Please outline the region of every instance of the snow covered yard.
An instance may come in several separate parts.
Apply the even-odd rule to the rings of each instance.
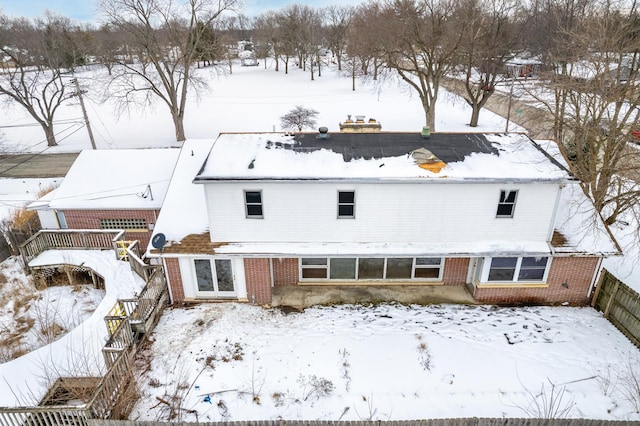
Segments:
[[[24,274],[19,257],[11,257],[0,265],[0,363],[6,362],[18,356],[50,343],[77,326],[87,319],[100,303],[105,291],[85,284],[67,285],[60,285],[43,288],[38,286]]]
[[[382,420],[459,417],[536,417],[554,414],[559,417],[640,420],[638,401],[625,396],[631,367],[638,378],[640,356],[637,349],[594,309],[558,307],[500,308],[489,306],[472,307],[457,305],[405,306],[399,305],[315,307],[298,314],[240,304],[203,304],[167,310],[137,362],[141,398],[130,418],[140,420],[235,421],[261,419]]]
[[[62,264],[81,265],[94,271],[103,278],[105,287],[103,291],[93,289],[74,294],[72,287],[56,287],[42,293],[43,303],[48,305],[48,310],[36,302],[17,313],[22,317],[35,316],[40,312],[42,318],[50,322],[57,318],[69,322],[67,333],[48,344],[10,361],[0,359],[0,406],[36,405],[54,379],[60,376],[93,376],[104,370],[104,362],[100,352],[109,334],[104,319],[119,298],[131,298],[143,288],[145,282],[132,272],[128,263],[117,260],[113,250],[47,250],[31,262],[30,266]],[[11,330],[10,318],[16,309],[16,298],[10,296],[27,291],[37,299],[39,295],[31,293],[31,286],[25,278],[20,261],[14,256],[1,264],[3,274],[8,281],[0,285],[0,297],[3,302],[0,320]],[[35,339],[29,332],[23,335],[25,345]],[[36,338],[38,322],[34,320],[36,328],[34,332]]]

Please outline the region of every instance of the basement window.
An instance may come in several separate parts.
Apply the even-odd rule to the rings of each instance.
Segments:
[[[364,257],[360,258],[354,257],[333,257],[331,258],[300,258],[300,273],[301,281],[333,281],[376,281],[380,280],[389,281],[397,280],[434,281],[441,281],[444,262],[444,258],[378,257]]]

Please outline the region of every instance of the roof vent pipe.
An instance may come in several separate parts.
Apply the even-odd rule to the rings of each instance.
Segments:
[[[319,133],[318,137],[321,139],[327,139],[328,137],[328,128],[324,126],[318,129]]]

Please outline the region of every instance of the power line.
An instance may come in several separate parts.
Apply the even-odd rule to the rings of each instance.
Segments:
[[[0,126],[0,129],[16,128],[29,127],[39,127],[42,125],[38,123],[24,123],[26,124],[6,125]],[[57,121],[52,122],[52,124],[75,124],[82,123],[82,119],[80,118],[76,118],[74,119],[69,119]]]
[[[32,155],[20,162],[0,172],[0,175],[5,173],[19,166],[41,154],[52,147],[51,146],[47,146],[46,148],[39,152]],[[59,142],[60,142],[66,139],[81,129],[82,129],[82,125],[74,131],[65,137],[59,140]]]
[[[47,142],[46,138],[34,144],[23,149],[22,153],[25,153],[25,151],[29,150],[29,149],[41,144]],[[70,126],[66,128],[56,133],[55,132],[55,136],[58,136],[62,134],[73,127],[74,126]],[[0,163],[11,160],[11,155],[9,155],[5,158],[0,158]],[[64,138],[59,141],[61,141],[65,139],[71,135],[69,135],[64,137]],[[73,123],[75,124],[79,124],[81,125],[83,123]],[[75,133],[75,131],[72,133],[71,134]]]

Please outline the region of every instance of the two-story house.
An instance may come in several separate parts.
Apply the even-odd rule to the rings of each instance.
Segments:
[[[162,258],[169,281],[173,302],[196,300],[244,300],[259,304],[272,304],[274,294],[297,288],[361,287],[418,288],[426,286],[453,286],[466,288],[476,301],[486,303],[553,303],[586,304],[600,268],[601,259],[620,251],[567,168],[524,134],[436,134],[424,139],[419,133],[329,133],[324,129],[320,132],[289,135],[275,133],[221,134],[215,142],[189,141],[184,145],[147,254]]]

